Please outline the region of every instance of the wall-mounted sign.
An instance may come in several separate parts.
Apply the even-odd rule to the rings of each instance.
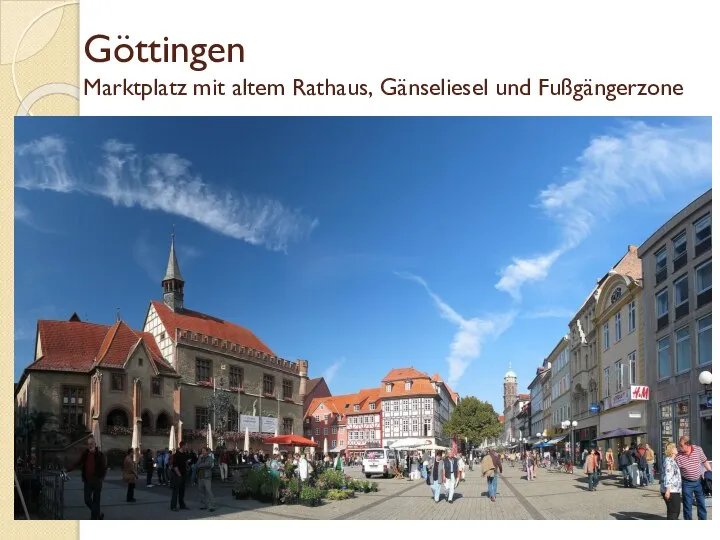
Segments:
[[[650,391],[648,386],[638,386],[632,385],[630,388],[631,400],[641,400],[645,401],[649,400],[649,391]]]
[[[628,416],[629,418],[638,419],[642,417],[642,414],[639,412],[629,412]]]
[[[629,402],[631,398],[631,389],[625,389],[616,393],[612,398],[611,403],[611,407],[617,407],[625,404]]]
[[[589,409],[590,413],[596,414],[600,412],[600,405],[597,403],[592,403]]]
[[[278,427],[278,423],[277,418],[267,417],[261,417],[261,433],[274,433]]]
[[[247,415],[241,415],[240,420],[240,428],[243,433],[246,429],[250,432],[260,432],[260,426],[259,417],[255,416]]]

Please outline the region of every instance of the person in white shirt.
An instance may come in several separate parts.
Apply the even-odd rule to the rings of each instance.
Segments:
[[[462,454],[459,454],[457,459],[458,477],[457,475],[455,486],[456,486],[456,488],[460,481],[464,481],[465,480],[464,475],[465,466],[465,462],[463,457]]]

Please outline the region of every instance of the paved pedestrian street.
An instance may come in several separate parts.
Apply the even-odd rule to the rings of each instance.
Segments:
[[[494,504],[484,495],[488,485],[476,467],[458,487],[453,504],[447,504],[444,493],[437,505],[431,497],[430,489],[423,480],[377,479],[379,491],[375,493],[359,494],[353,499],[342,501],[326,501],[320,506],[283,505],[273,506],[250,500],[235,500],[231,495],[231,484],[212,483],[217,510],[213,513],[199,509],[197,489],[188,485],[186,492],[187,511],[173,512],[169,509],[170,488],[160,486],[148,488],[138,483],[134,503],[125,503],[126,486],[122,482],[118,472],[111,471],[102,490],[102,509],[106,520],[119,519],[246,519],[257,520],[278,519],[329,520],[453,519],[512,520],[542,519],[644,520],[665,519],[665,506],[660,496],[657,482],[647,488],[623,489],[615,479],[604,475],[596,492],[587,492],[586,476],[538,469],[536,481],[528,482],[520,467],[506,466],[498,484],[498,495]],[[83,492],[79,474],[65,485],[65,519],[88,519],[89,512],[82,502]],[[347,474],[364,478],[358,468],[350,468]],[[708,506],[708,518],[712,520],[712,509]]]

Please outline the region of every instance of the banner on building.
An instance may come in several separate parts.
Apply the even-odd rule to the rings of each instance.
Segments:
[[[278,422],[277,418],[267,417],[261,417],[261,433],[274,433],[278,428]]]
[[[246,429],[250,432],[255,433],[260,432],[260,421],[258,416],[246,415],[241,415],[240,420],[240,431],[244,433]]]

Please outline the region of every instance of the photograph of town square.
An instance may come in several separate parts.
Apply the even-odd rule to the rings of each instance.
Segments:
[[[276,519],[607,520],[712,519],[712,375],[711,122],[701,118],[37,118],[15,119],[15,519],[116,520]]]

